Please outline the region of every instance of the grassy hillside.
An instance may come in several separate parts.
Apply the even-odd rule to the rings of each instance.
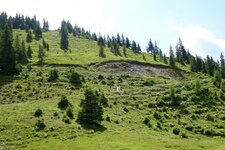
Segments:
[[[131,50],[127,50],[128,57],[120,56],[114,56],[107,47],[105,51],[107,58],[102,58],[98,57],[98,47],[96,42],[87,39],[77,38],[70,36],[70,51],[66,53],[59,48],[59,35],[58,31],[44,32],[43,37],[50,46],[50,50],[46,52],[45,61],[46,65],[42,67],[36,66],[38,44],[43,41],[34,41],[30,44],[34,52],[32,59],[30,60],[31,68],[24,65],[21,74],[13,77],[0,75],[0,149],[101,149],[197,149],[222,150],[225,146],[225,110],[224,106],[225,102],[221,95],[220,88],[213,85],[212,79],[208,76],[201,74],[188,73],[188,66],[177,65],[179,69],[173,69],[158,61],[153,61],[151,54],[145,54],[146,62],[143,58],[142,54],[134,54]],[[88,129],[84,128],[76,122],[78,112],[81,109],[79,105],[84,96],[84,90],[89,87],[103,92],[108,99],[109,107],[104,107],[104,120],[102,123],[103,128]],[[60,100],[62,95],[66,95],[69,101],[73,106],[74,119],[69,119],[69,123],[65,123],[66,116],[66,111],[61,110],[56,106]],[[69,81],[69,76],[71,71],[76,71],[83,77],[82,87],[73,86]],[[59,80],[52,82],[48,82],[49,74],[51,69],[56,69],[59,74]],[[43,130],[37,131],[35,125],[38,120],[42,120],[46,126]],[[41,109],[44,114],[40,117],[35,117],[34,114],[37,109]],[[14,34],[20,34],[25,39],[26,33],[17,29]],[[199,89],[201,94],[196,93],[196,87],[197,79],[200,83]],[[171,86],[175,91],[175,99],[171,99]],[[119,85],[121,89],[117,91]]]

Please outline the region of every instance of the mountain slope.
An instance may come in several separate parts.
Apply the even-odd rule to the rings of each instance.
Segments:
[[[107,47],[105,50],[106,54],[106,58],[102,58],[98,57],[98,47],[96,42],[91,40],[80,38],[74,38],[71,34],[69,42],[70,52],[65,53],[59,47],[59,43],[60,39],[58,31],[50,31],[43,34],[44,39],[50,46],[50,50],[46,52],[44,67],[36,66],[38,45],[43,41],[34,41],[30,44],[34,52],[30,63],[31,67],[24,65],[21,74],[13,77],[1,75],[0,82],[0,149],[14,148],[19,149],[134,149],[214,149],[216,150],[225,148],[225,110],[224,106],[225,102],[221,95],[219,87],[214,86],[211,77],[200,73],[196,74],[189,71],[189,66],[182,66],[177,64],[178,68],[172,68],[158,61],[153,61],[151,54],[145,54],[146,62],[143,58],[142,54],[134,54],[131,50],[127,50],[128,57],[118,56],[114,56]],[[80,109],[79,103],[84,97],[84,90],[87,88],[92,88],[104,93],[108,99],[109,107],[104,107],[104,120],[102,123],[103,128],[88,129],[84,128],[76,122],[77,116]],[[56,106],[60,100],[62,95],[66,95],[69,101],[73,106],[73,110],[74,118],[65,123],[66,115],[66,111],[61,110]],[[69,76],[72,71],[78,72],[83,78],[81,88],[74,85],[69,82]],[[49,73],[52,69],[56,69],[59,75],[59,79],[53,82],[49,82]],[[46,126],[43,130],[36,131],[36,124],[38,120],[42,120]],[[26,35],[24,31],[16,30],[13,35],[20,34],[24,40]],[[37,109],[41,109],[44,113],[39,117],[35,117],[34,114]],[[175,97],[171,98],[171,89],[173,88],[175,92]],[[200,86],[197,85],[199,80]]]

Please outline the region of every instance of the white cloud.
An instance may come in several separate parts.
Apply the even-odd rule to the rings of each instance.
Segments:
[[[177,33],[176,40],[177,43],[179,37],[181,37],[182,40],[185,47],[189,49],[192,54],[196,54],[201,56],[205,59],[206,55],[210,55],[217,59],[219,58],[221,52],[225,54],[225,39],[220,39],[216,37],[214,33],[210,30],[205,28],[198,25],[192,25],[192,24],[185,26],[182,24],[179,24],[175,25],[171,25],[169,26],[169,30]]]

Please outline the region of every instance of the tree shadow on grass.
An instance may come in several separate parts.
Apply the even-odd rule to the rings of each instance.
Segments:
[[[86,130],[94,130],[95,132],[99,131],[97,132],[104,132],[107,128],[100,124],[96,124],[98,123],[94,124],[81,124],[81,127]]]

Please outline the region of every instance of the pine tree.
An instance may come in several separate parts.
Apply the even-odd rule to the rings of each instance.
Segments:
[[[220,70],[221,76],[224,80],[225,78],[225,62],[223,54],[221,52],[220,59]]]
[[[119,32],[117,35],[117,43],[120,45],[118,46],[122,46],[121,38],[120,37]]]
[[[38,20],[36,23],[36,27],[34,31],[35,37],[35,39],[38,41],[41,37],[42,39],[42,30],[40,26],[40,22]]]
[[[81,107],[81,111],[79,112],[77,121],[82,124],[86,124],[91,125],[96,124],[100,124],[103,119],[103,109],[101,105],[100,104],[99,96],[93,90],[89,89],[87,89],[84,94],[85,98],[81,101],[80,105]]]
[[[0,54],[1,57],[0,62],[1,60],[0,65],[1,71],[6,74],[13,74],[17,72],[16,67],[16,58],[14,50],[12,45],[13,41],[13,34],[11,21],[10,19],[6,22],[2,35],[1,47]]]
[[[168,63],[165,53],[163,56],[163,61],[165,64],[169,64]]]
[[[123,44],[123,53],[124,57],[127,57],[126,48],[125,44],[124,46]]]
[[[61,35],[60,48],[65,51],[69,50],[68,49],[69,42],[68,39],[68,31],[66,22],[63,20],[61,23]]]
[[[99,57],[103,57],[101,58],[105,57],[104,50],[105,43],[103,38],[102,38],[100,35],[97,43],[99,46]]]
[[[38,64],[39,66],[43,66],[44,62],[44,49],[42,45],[39,45],[38,56]]]
[[[23,39],[22,41],[22,46],[21,44],[22,48],[22,58],[21,63],[24,64],[28,62],[27,55],[27,53],[25,43]]]
[[[33,53],[31,48],[29,44],[27,51],[27,57],[30,58],[32,57],[32,53]]]
[[[135,41],[132,41],[131,48],[134,52],[136,52],[137,46]]]
[[[129,41],[128,37],[126,37],[126,42],[125,40],[126,46],[126,48],[131,48],[130,39]]]
[[[19,62],[21,62],[22,58],[21,42],[20,41],[19,35],[16,35],[16,36],[14,43],[14,47],[13,45],[16,57],[16,60]]]
[[[161,62],[163,59],[163,54],[161,49],[159,49],[159,58]]]
[[[156,61],[157,60],[156,57],[156,50],[154,48],[152,51],[153,60]]]
[[[150,38],[148,45],[147,49],[146,49],[148,53],[151,52],[152,53],[154,49],[154,47],[151,39]]]
[[[192,56],[190,62],[190,70],[193,72],[197,72],[197,63],[195,57]]]
[[[32,32],[29,30],[26,37],[26,41],[29,43],[31,43],[33,41]]]
[[[171,66],[175,66],[174,53],[171,45],[170,48],[169,55],[170,53],[169,60],[169,65]]]

